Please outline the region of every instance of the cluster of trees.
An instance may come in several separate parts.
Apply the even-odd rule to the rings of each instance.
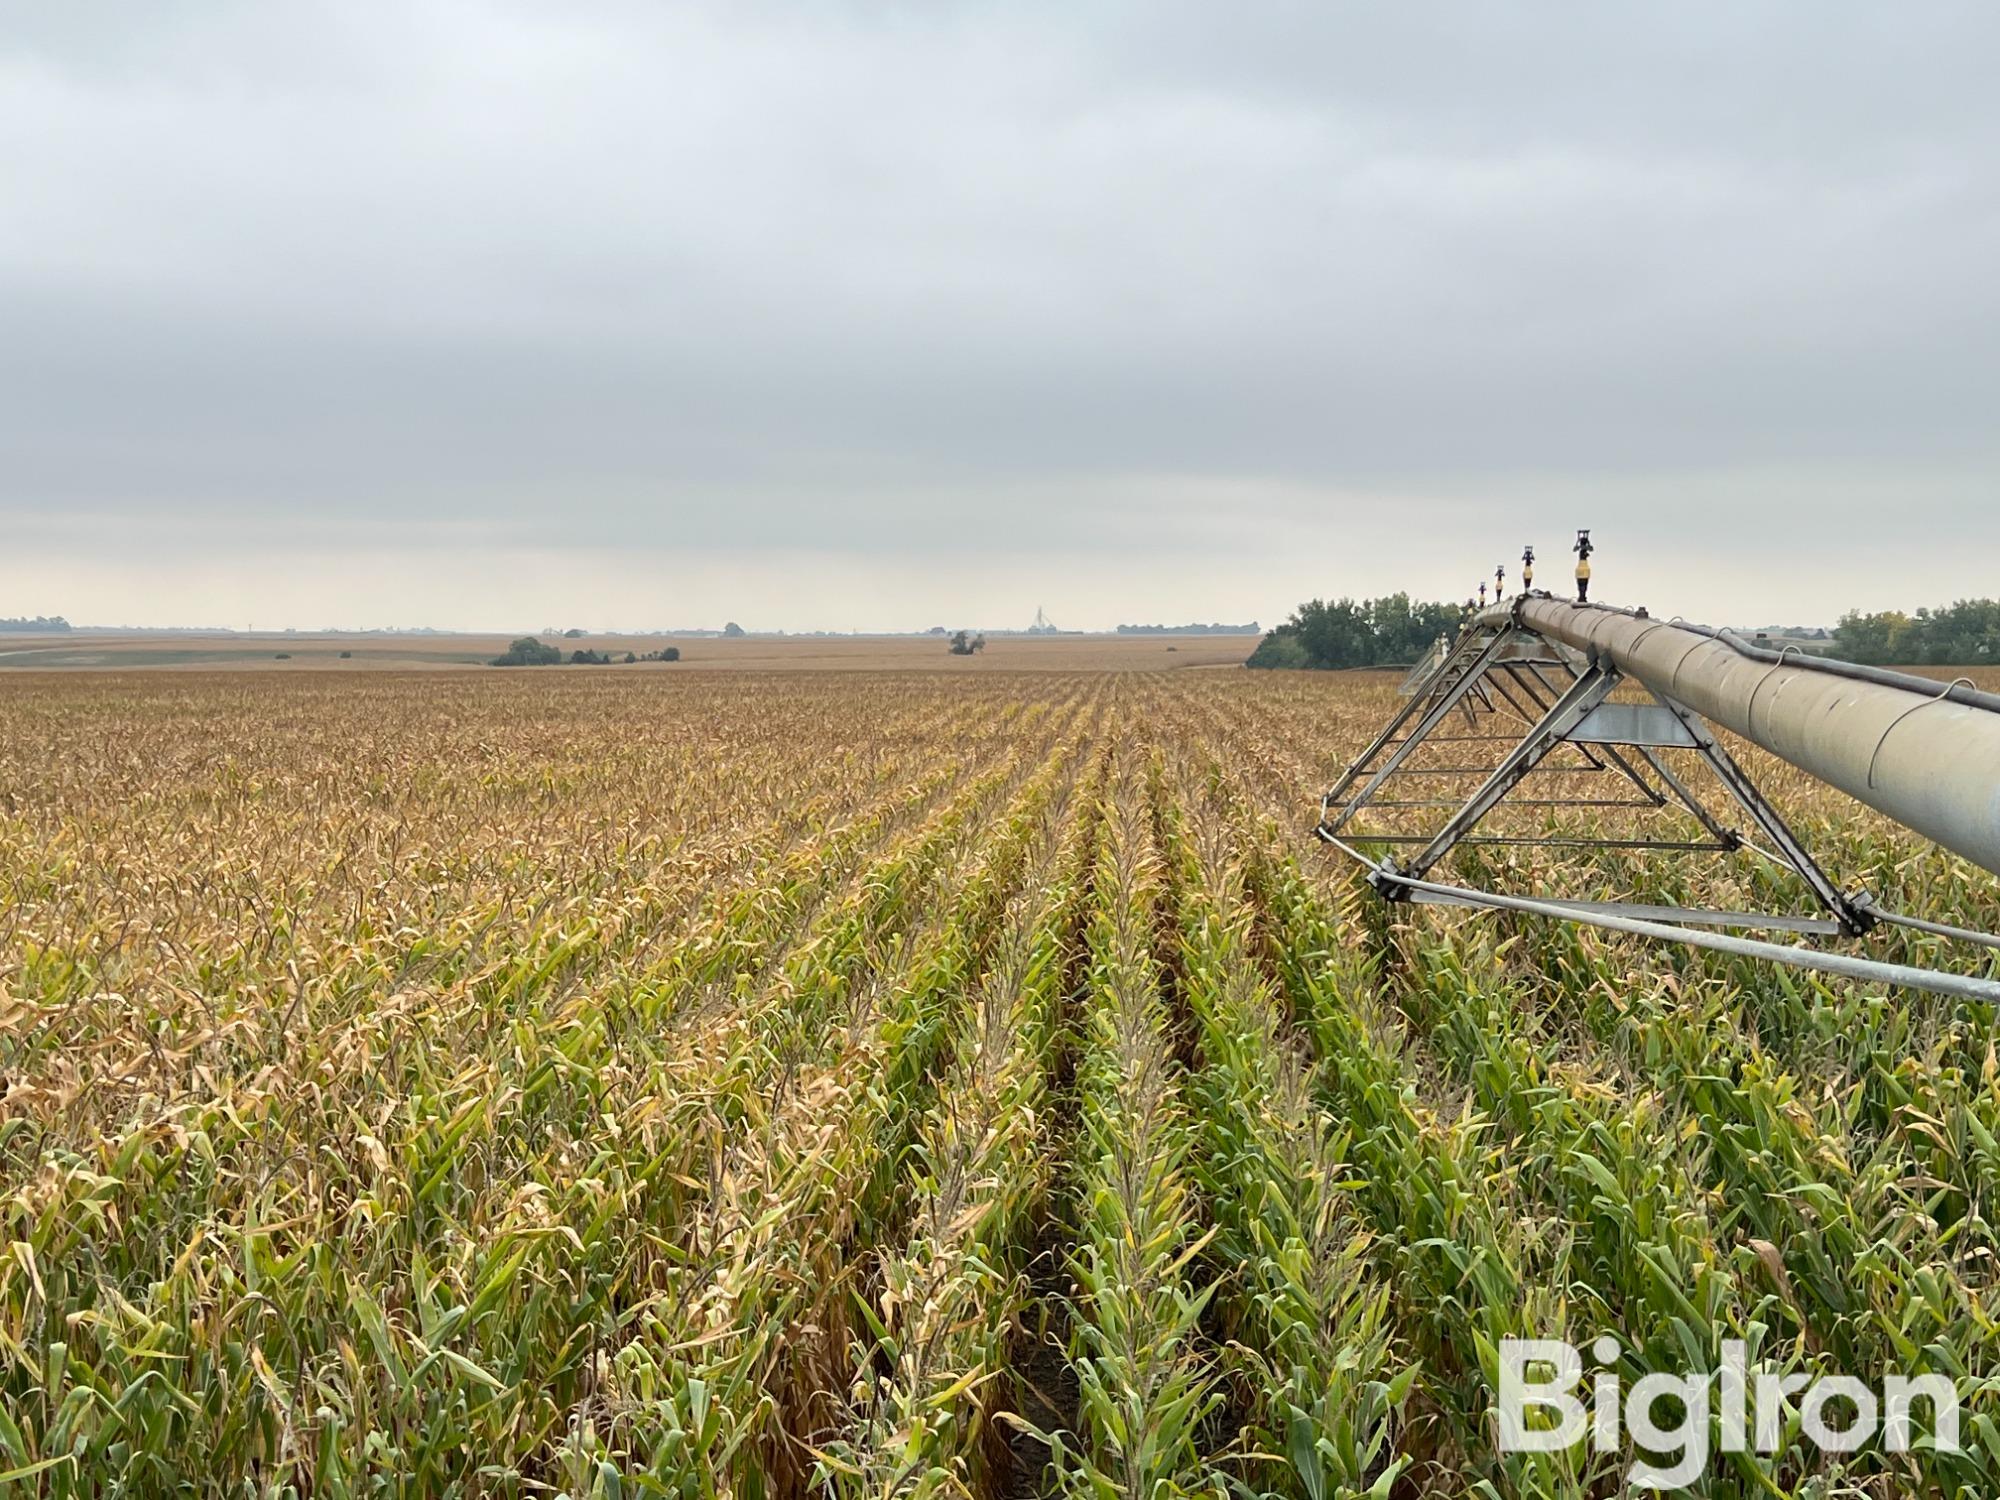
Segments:
[[[544,642],[535,636],[523,636],[512,641],[506,652],[491,660],[490,665],[503,667],[557,665],[565,661],[561,648]],[[678,662],[682,656],[678,647],[669,646],[640,656],[628,650],[621,658],[614,654],[588,649],[574,649],[567,658],[569,664],[604,665],[622,662],[628,664],[644,661]]]
[[[67,619],[61,616],[38,616],[34,617],[15,617],[0,619],[0,633],[68,633],[72,628]]]
[[[1459,627],[1462,606],[1439,602],[1413,602],[1405,593],[1396,593],[1375,600],[1313,600],[1301,605],[1285,623],[1266,635],[1246,664],[1261,668],[1342,668],[1400,665],[1417,661],[1441,634],[1454,637]],[[1827,640],[1827,652],[1835,658],[1876,665],[1975,665],[2000,663],[2000,599],[1970,599],[1909,614],[1898,611],[1845,613]],[[1804,636],[1810,632],[1788,630],[1787,635]]]
[[[1257,621],[1241,625],[1218,623],[1196,623],[1172,626],[1161,624],[1119,624],[1116,628],[1117,634],[1163,635],[1256,634],[1260,628]]]
[[[966,656],[974,654],[984,649],[986,642],[983,633],[975,636],[969,634],[968,630],[960,629],[952,635],[948,648],[951,654]]]
[[[1850,612],[1841,616],[1831,642],[1832,656],[1865,664],[1971,665],[2000,662],[2000,599],[1961,600],[1937,609],[1919,608],[1913,616],[1897,611],[1873,613]]]
[[[563,660],[561,650],[532,635],[514,639],[504,653],[491,660],[490,665],[503,667],[520,666],[536,666],[558,664]]]
[[[1439,635],[1454,636],[1459,629],[1461,606],[1440,602],[1413,602],[1406,593],[1398,593],[1358,602],[1346,597],[1330,602],[1316,599],[1300,605],[1286,622],[1267,634],[1246,663],[1255,668],[1307,668],[1326,669],[1398,665],[1414,662],[1431,648]]]

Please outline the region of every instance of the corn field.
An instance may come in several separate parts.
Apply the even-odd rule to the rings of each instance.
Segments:
[[[111,1496],[1013,1497],[1579,1500],[1625,1494],[1626,1454],[1504,1451],[1495,1434],[1501,1340],[1617,1338],[1619,1378],[1715,1367],[1726,1340],[1781,1376],[1944,1374],[1961,1394],[1960,1445],[1821,1452],[1782,1411],[1773,1452],[1717,1456],[1687,1493],[1727,1497],[2000,1496],[2000,1021],[1990,1009],[1526,918],[1380,903],[1307,830],[1319,792],[1397,704],[1389,676],[1202,673],[937,674],[22,676],[0,702],[0,1495]],[[1979,928],[2000,925],[1993,880],[1747,747],[1737,752],[1837,876],[1904,910]],[[1766,870],[1708,858],[1480,846],[1460,852],[1458,874],[1506,888],[1734,907],[1784,898]],[[1883,957],[1967,969],[1965,951],[1907,932],[1869,940]],[[1599,815],[1517,811],[1533,829]]]

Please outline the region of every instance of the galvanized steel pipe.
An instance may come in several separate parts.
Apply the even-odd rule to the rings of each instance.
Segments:
[[[1801,666],[1767,663],[1745,655],[1718,639],[1622,610],[1531,595],[1484,612],[1477,623],[1497,627],[1512,619],[1541,635],[1611,666],[1994,873],[2000,873],[2000,712],[1943,698],[1913,691]]]
[[[1882,983],[1989,1002],[2000,1002],[2000,981],[1942,972],[1798,946],[1786,945],[1690,927],[1623,916],[1587,905],[1570,905],[1558,899],[1525,898],[1416,879],[1403,875],[1386,865],[1374,866],[1385,879],[1412,890],[1447,896],[1467,904],[1576,922],[1616,932],[1774,962],[1872,983]],[[1365,866],[1370,862],[1354,848],[1335,839],[1339,847]]]

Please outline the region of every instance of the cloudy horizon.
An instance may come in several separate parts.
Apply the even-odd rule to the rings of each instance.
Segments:
[[[88,624],[641,628],[894,629],[1028,622],[1039,605],[1064,626],[1282,618],[1302,597],[1390,593],[1457,598],[1533,541],[1545,583],[1566,581],[1573,528],[1594,528],[1600,594],[1696,618],[1829,624],[1845,608],[1907,608],[2000,591],[2000,438],[1990,412],[2000,381],[2000,115],[1987,80],[2000,14],[1981,7],[1096,6],[422,3],[376,10],[321,3],[0,4],[0,461],[0,616],[55,612]]]

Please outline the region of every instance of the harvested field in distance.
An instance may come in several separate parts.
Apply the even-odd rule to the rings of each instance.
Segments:
[[[578,638],[544,637],[566,654],[578,648],[622,656],[679,647],[683,659],[676,663],[633,663],[633,671],[781,670],[1026,671],[1172,670],[1197,666],[1241,665],[1258,643],[1259,636],[1151,636],[1110,634],[988,637],[985,649],[969,657],[952,656],[944,639],[927,636],[627,636],[611,633]],[[482,668],[507,648],[509,637],[478,635],[388,636],[322,634],[272,635],[0,635],[0,669],[320,670],[350,672],[374,669]]]
[[[1240,661],[1239,638],[1000,639],[968,664],[931,641],[690,641],[683,665],[491,671],[27,672],[0,682],[0,1185],[11,1249],[0,1264],[0,1471],[40,1494],[739,1496],[1612,1496],[1625,1459],[1495,1453],[1493,1344],[1504,1336],[1621,1340],[1625,1383],[1740,1337],[1775,1372],[1946,1372],[1965,1397],[1964,1452],[1823,1454],[1788,1433],[1774,1456],[1714,1465],[1698,1493],[1723,1498],[2000,1494],[2000,1072],[1990,1009],[1525,919],[1378,904],[1306,833],[1318,791],[1395,708],[1393,675],[1098,670]],[[1750,748],[1738,752],[1841,881],[1942,921],[1998,926],[1994,880]],[[1731,906],[1785,897],[1756,865],[1484,847],[1461,857],[1511,888]],[[1963,952],[1912,932],[1870,938],[1881,956],[1963,968]],[[272,651],[370,650],[412,643],[299,638]],[[868,665],[875,650],[916,671],[703,670]]]

